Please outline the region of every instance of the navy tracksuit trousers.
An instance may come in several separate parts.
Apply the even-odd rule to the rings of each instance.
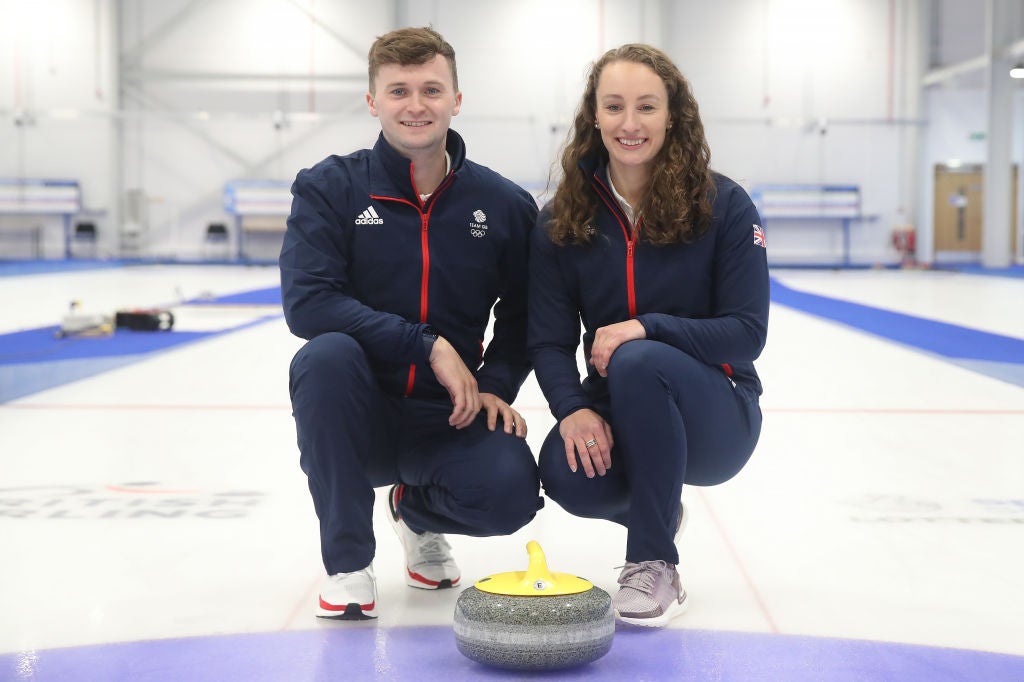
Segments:
[[[360,345],[349,335],[328,332],[307,342],[291,361],[290,390],[300,453],[300,464],[306,475],[319,521],[323,562],[328,574],[361,570],[374,559],[375,549],[372,519],[374,488],[399,482],[406,484],[399,511],[407,525],[416,532],[433,532],[485,536],[511,534],[529,522],[542,504],[536,462],[525,440],[502,432],[501,422],[495,431],[488,430],[484,411],[469,427],[459,430],[447,425],[452,403],[392,396],[381,391]]]
[[[538,460],[545,494],[573,515],[611,520],[627,527],[626,561],[635,562],[660,559],[678,565],[678,552],[673,541],[683,483],[708,487],[725,481],[737,474],[751,456],[761,431],[761,413],[755,392],[732,383],[720,368],[710,366],[675,348],[657,341],[637,340],[624,343],[613,353],[607,371],[607,381],[585,383],[595,401],[595,410],[611,425],[614,442],[611,467],[605,475],[588,479],[580,466],[575,474],[568,468],[563,442],[556,425],[545,441]]]

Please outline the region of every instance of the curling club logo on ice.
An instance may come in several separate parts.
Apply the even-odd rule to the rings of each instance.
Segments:
[[[66,485],[62,484],[6,487],[0,488],[0,520],[24,519],[31,520],[100,520],[197,519],[233,519],[247,517],[261,506],[268,495],[260,491],[227,489],[212,491],[163,485],[157,481],[97,485]]]
[[[487,217],[484,211],[478,209],[472,213],[474,221],[469,222],[470,233],[473,237],[480,238],[486,236],[488,229],[488,225],[485,224]]]

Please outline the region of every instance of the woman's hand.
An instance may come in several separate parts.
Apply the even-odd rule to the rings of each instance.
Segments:
[[[569,415],[562,420],[559,426],[559,433],[563,437],[568,466],[573,472],[577,472],[577,456],[588,478],[593,478],[595,474],[603,476],[611,465],[611,452],[613,445],[611,427],[602,417],[592,410],[584,408]]]
[[[600,376],[607,378],[607,367],[614,352],[622,344],[628,341],[646,338],[646,330],[639,321],[633,319],[603,327],[597,329],[591,349],[589,363],[594,365]]]

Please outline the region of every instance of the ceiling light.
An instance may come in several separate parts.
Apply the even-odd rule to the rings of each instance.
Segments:
[[[1024,79],[1024,62],[1018,62],[1015,66],[1011,68],[1009,74],[1011,78],[1018,79]]]

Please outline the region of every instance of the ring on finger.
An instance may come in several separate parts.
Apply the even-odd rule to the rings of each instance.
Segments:
[[[596,439],[592,439],[585,442],[585,445],[588,449],[596,445],[597,443]]]

